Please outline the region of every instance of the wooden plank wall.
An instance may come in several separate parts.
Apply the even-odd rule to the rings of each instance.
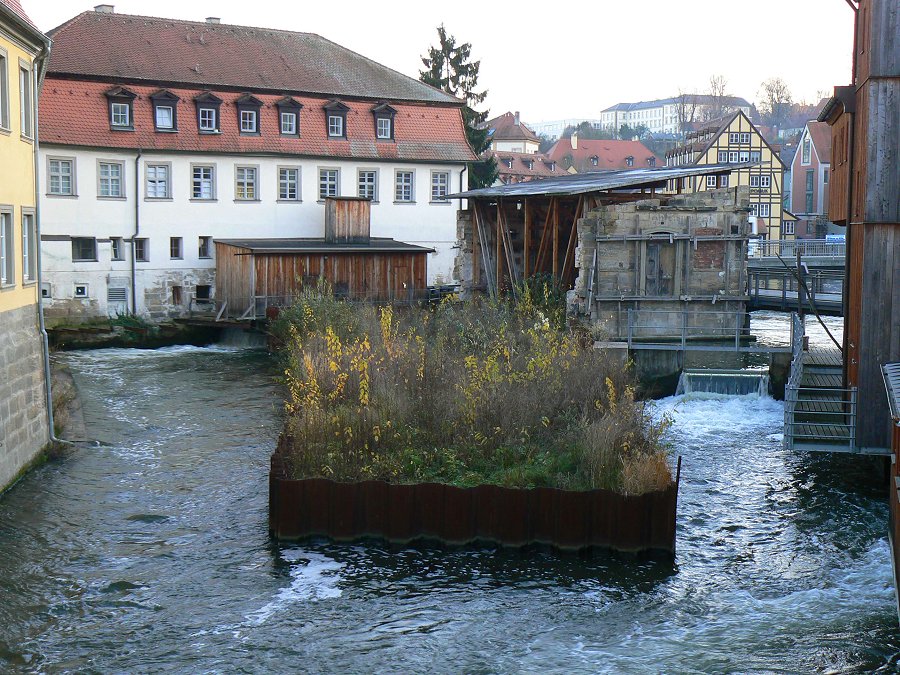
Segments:
[[[857,139],[866,139],[868,160],[865,181],[865,201],[864,218],[867,223],[900,222],[900,145],[897,140],[900,136],[900,71],[897,76],[889,79],[870,79],[859,94],[858,106],[867,109],[869,124],[868,136],[860,135]],[[895,48],[900,52],[900,44]]]
[[[252,289],[252,283],[251,274],[253,257],[248,250],[221,243],[215,241],[216,251],[216,282],[215,299],[219,301],[228,301],[231,313],[237,311],[241,312],[249,306]]]
[[[848,200],[851,168],[850,163],[850,141],[853,128],[853,115],[849,113],[843,113],[832,128],[832,135],[833,139],[831,171],[829,186],[829,194],[828,211],[830,220],[837,224],[846,225],[849,216],[848,209]]]
[[[258,254],[255,261],[256,295],[277,298],[290,298],[306,286],[316,286],[320,277],[329,283],[336,294],[354,299],[365,299],[406,301],[420,297],[426,286],[427,252],[400,252],[396,253],[379,253],[279,254]]]
[[[326,198],[325,203],[325,240],[329,243],[368,243],[370,238],[370,201],[366,199],[350,198]]]

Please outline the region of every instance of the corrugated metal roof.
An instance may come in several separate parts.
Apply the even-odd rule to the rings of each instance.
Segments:
[[[637,189],[664,184],[668,180],[694,176],[724,173],[756,165],[756,162],[727,164],[695,165],[671,167],[601,171],[579,174],[573,174],[521,183],[471,190],[451,195],[447,198],[481,198],[539,196],[565,196],[620,189]]]
[[[900,362],[886,364],[882,366],[882,370],[888,397],[889,404],[892,418],[900,425]]]
[[[248,239],[215,239],[219,243],[245,249],[255,254],[278,253],[360,253],[433,252],[433,249],[397,241],[390,238],[378,238],[372,237],[367,244],[342,244],[325,242],[324,238],[292,238]]]

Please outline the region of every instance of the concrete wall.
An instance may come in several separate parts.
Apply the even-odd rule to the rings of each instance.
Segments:
[[[4,329],[4,338],[0,343],[0,371],[6,375],[0,379],[0,491],[6,488],[39,454],[49,442],[42,351],[35,305],[30,305],[0,313],[0,324]]]

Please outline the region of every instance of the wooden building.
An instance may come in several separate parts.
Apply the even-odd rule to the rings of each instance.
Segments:
[[[900,177],[900,39],[900,5],[894,0],[847,0],[856,9],[853,76],[853,84],[835,88],[834,95],[818,118],[832,126],[832,166],[829,202],[830,221],[847,227],[847,269],[845,287],[845,323],[843,353],[845,386],[858,388],[857,444],[862,448],[885,449],[890,447],[891,424],[880,371],[883,363],[900,361]]]
[[[325,206],[325,236],[320,238],[225,239],[216,241],[216,305],[224,315],[245,318],[264,317],[268,307],[288,306],[296,294],[306,288],[316,288],[320,282],[326,282],[337,296],[353,300],[396,302],[412,302],[426,296],[427,256],[434,250],[385,238],[370,237],[370,201],[362,198],[327,198]]]

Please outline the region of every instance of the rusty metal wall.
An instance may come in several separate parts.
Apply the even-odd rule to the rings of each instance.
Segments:
[[[407,542],[418,539],[435,539],[452,545],[482,541],[517,547],[533,543],[547,544],[565,550],[601,547],[626,552],[661,551],[674,555],[678,480],[663,491],[637,496],[625,496],[605,490],[571,491],[550,488],[514,489],[492,486],[463,488],[433,483],[398,485],[377,481],[341,483],[325,479],[286,479],[282,457],[277,453],[272,456],[270,479],[270,533],[278,539],[292,540],[313,536],[326,536],[339,541],[378,536],[392,542]]]

